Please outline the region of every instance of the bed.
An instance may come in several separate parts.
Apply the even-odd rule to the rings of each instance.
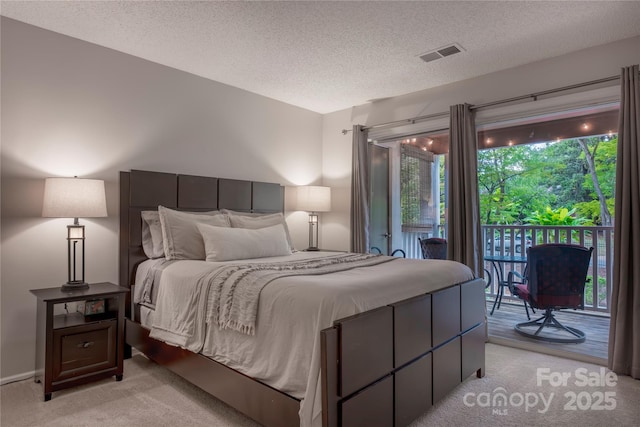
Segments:
[[[216,331],[206,334],[201,347],[165,342],[150,326],[148,306],[138,304],[143,270],[151,271],[150,263],[142,247],[142,212],[165,207],[182,211],[200,212],[227,209],[231,211],[274,214],[283,212],[285,190],[279,184],[134,170],[120,173],[120,285],[131,288],[127,312],[125,353],[130,354],[132,347],[265,426],[405,426],[422,414],[470,375],[484,376],[485,310],[483,280],[471,277],[465,266],[448,261],[390,259],[386,257],[363,258],[358,261],[372,264],[315,276],[300,275],[276,278],[263,288],[258,303],[256,330],[263,324],[280,324],[279,329],[287,329],[285,312],[292,306],[314,314],[313,309],[299,308],[314,303],[308,295],[317,294],[320,300],[331,303],[310,317],[312,326],[297,335],[296,330],[306,327],[303,321],[293,321],[285,336],[300,335],[302,345],[290,351],[302,356],[272,355],[266,344],[276,341],[276,348],[284,345],[276,335],[260,338],[261,331],[250,335],[232,331]],[[157,281],[165,290],[189,271],[208,268],[216,264],[203,261],[177,261],[162,268]],[[335,253],[316,254],[298,252],[282,257],[301,263],[325,263],[343,256]],[[417,275],[428,264],[435,268],[429,277],[442,277],[442,282],[402,279],[403,270]],[[218,354],[219,348],[233,349],[237,344],[240,354],[253,352],[258,355],[242,364],[230,356]],[[288,377],[284,371],[303,371],[304,379]],[[263,260],[248,259],[239,263],[255,265]],[[340,289],[337,297],[327,292],[326,287]],[[259,341],[259,351],[247,346]],[[304,286],[305,292],[295,292],[296,286]],[[361,275],[364,270],[374,273],[368,277]],[[203,349],[196,352],[181,347]],[[263,332],[277,329],[263,327]],[[232,335],[241,341],[229,340]]]

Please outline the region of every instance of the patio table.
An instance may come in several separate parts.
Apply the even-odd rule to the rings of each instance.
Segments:
[[[484,260],[492,263],[493,268],[496,272],[497,293],[491,310],[490,315],[493,315],[496,305],[499,310],[504,291],[504,288],[508,286],[508,282],[504,279],[504,270],[503,268],[504,264],[526,264],[527,258],[522,256],[500,255],[485,255]]]

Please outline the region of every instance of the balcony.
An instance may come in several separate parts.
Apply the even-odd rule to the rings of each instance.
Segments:
[[[610,310],[609,303],[613,278],[613,227],[552,226],[490,225],[482,225],[483,247],[486,254],[520,256],[526,256],[526,248],[532,245],[548,243],[562,243],[577,244],[594,249],[588,276],[589,280],[585,287],[585,298],[584,305],[585,311],[608,314]],[[409,258],[421,258],[421,253],[417,238],[429,237],[422,233],[403,232],[403,248]],[[524,264],[500,264],[505,278],[510,270],[522,273]],[[494,298],[497,292],[497,284],[495,279],[487,290],[488,298]],[[485,267],[495,278],[495,272],[491,263],[485,261]],[[506,293],[503,302],[514,299]]]
[[[509,225],[505,226],[485,225],[482,227],[483,247],[486,255],[499,255],[526,256],[526,248],[534,244],[553,243],[564,243],[577,244],[594,248],[588,275],[590,280],[585,287],[584,310],[564,310],[557,314],[564,324],[580,328],[587,336],[587,340],[579,345],[542,342],[535,342],[513,331],[513,325],[526,319],[522,301],[511,296],[507,290],[502,300],[501,308],[490,315],[497,292],[497,285],[494,279],[487,291],[487,312],[489,341],[496,343],[602,365],[607,364],[610,302],[613,277],[613,227],[543,226],[521,226]],[[402,232],[402,245],[408,257],[417,258],[422,257],[417,237],[445,236],[443,226],[437,232],[428,233]],[[500,264],[505,278],[511,269],[522,273],[525,264]],[[485,267],[495,279],[496,274],[491,263],[485,260]],[[511,236],[515,236],[512,242]]]

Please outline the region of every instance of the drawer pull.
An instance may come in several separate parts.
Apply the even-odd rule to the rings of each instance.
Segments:
[[[79,344],[78,343],[77,347],[82,348],[87,348],[94,345],[94,342],[84,342]]]

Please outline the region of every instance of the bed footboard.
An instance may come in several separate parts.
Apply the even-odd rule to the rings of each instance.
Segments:
[[[407,426],[474,372],[480,377],[484,376],[485,364],[485,305],[484,282],[478,278],[471,281],[339,320],[334,326],[321,331],[323,403],[323,427],[378,426]]]

